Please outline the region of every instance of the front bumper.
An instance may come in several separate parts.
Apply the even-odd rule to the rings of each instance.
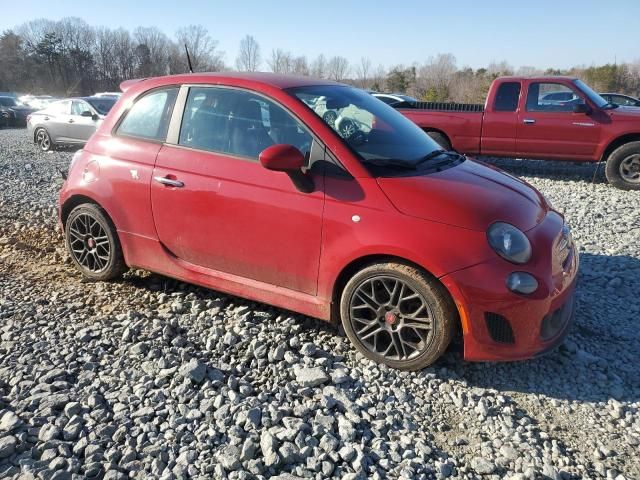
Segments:
[[[503,361],[527,359],[547,353],[563,341],[570,328],[574,312],[574,293],[579,263],[578,252],[571,238],[562,237],[563,219],[556,213],[551,211],[540,224],[526,233],[533,247],[533,258],[525,265],[514,265],[498,257],[489,261],[446,275],[441,279],[452,295],[460,313],[464,339],[464,356],[466,360],[479,361]],[[539,288],[530,295],[515,294],[506,287],[506,276],[515,271],[526,271],[538,280]]]

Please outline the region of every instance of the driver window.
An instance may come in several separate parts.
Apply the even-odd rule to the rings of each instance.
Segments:
[[[313,138],[304,127],[284,109],[275,103],[260,96],[245,91],[215,87],[195,87],[190,89],[185,107],[178,144],[189,147],[239,156],[257,160],[260,153],[266,148],[275,144],[289,144],[295,146],[308,158]]]
[[[74,115],[80,116],[85,111],[90,111],[89,107],[83,102],[82,101],[74,100],[73,102],[72,100],[71,114]]]
[[[582,101],[580,97],[571,89],[563,84],[555,83],[550,83],[534,82],[529,85],[526,107],[526,111],[555,112],[572,112],[575,104]]]

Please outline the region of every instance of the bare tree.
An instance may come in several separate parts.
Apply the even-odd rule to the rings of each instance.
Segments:
[[[310,70],[308,64],[306,56],[302,55],[304,56],[299,56],[292,59],[291,72],[298,75],[302,75],[307,76],[310,74]]]
[[[291,73],[293,69],[293,63],[292,54],[289,52],[279,48],[272,50],[271,54],[271,58],[267,60],[267,63],[272,72],[277,73],[282,73],[284,74]]]
[[[334,56],[328,61],[327,66],[327,74],[328,78],[337,81],[344,80],[348,76],[349,70],[349,64],[348,60],[344,57],[340,56]]]
[[[241,41],[238,55],[236,59],[236,66],[239,71],[258,71],[261,62],[260,47],[258,43],[252,35],[246,35]]]
[[[513,67],[506,61],[504,60],[499,62],[492,62],[488,65],[487,69],[487,73],[491,76],[496,77],[506,75],[512,75],[514,71]]]
[[[181,46],[186,45],[188,49],[194,71],[220,71],[224,69],[223,53],[217,50],[218,42],[211,37],[206,27],[199,25],[191,25],[179,29],[176,33],[176,38]]]
[[[169,47],[171,42],[167,36],[156,27],[137,27],[134,32],[134,37],[139,46],[135,49],[140,54],[138,69],[138,75],[142,77],[166,75],[169,71]]]
[[[369,78],[371,67],[371,60],[367,57],[361,57],[360,62],[356,68],[356,75],[358,83],[361,88],[370,88],[370,78]]]
[[[311,75],[317,78],[325,78],[327,74],[327,62],[325,56],[321,53],[313,62],[311,68]]]
[[[427,63],[419,68],[416,80],[415,90],[415,94],[426,99],[439,101],[448,100],[453,76],[457,70],[456,59],[451,53],[446,54],[439,54],[434,57],[430,57]]]

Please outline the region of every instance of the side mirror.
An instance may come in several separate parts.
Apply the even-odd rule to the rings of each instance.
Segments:
[[[297,189],[304,193],[310,193],[314,191],[315,186],[313,180],[301,170],[305,162],[305,158],[301,151],[293,145],[281,144],[277,144],[268,147],[259,154],[259,160],[263,167],[269,170],[283,172],[287,174]]]
[[[295,146],[284,144],[277,144],[269,147],[262,151],[259,155],[259,160],[263,167],[270,170],[285,172],[299,171],[304,165],[305,157]]]
[[[590,114],[591,112],[591,108],[585,103],[576,103],[573,107],[573,111],[574,113],[583,114]]]

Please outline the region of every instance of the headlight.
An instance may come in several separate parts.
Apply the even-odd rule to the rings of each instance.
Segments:
[[[511,263],[521,264],[528,262],[531,257],[531,246],[529,241],[524,233],[512,225],[502,222],[496,222],[490,226],[487,232],[488,241],[493,250],[499,255]]]

